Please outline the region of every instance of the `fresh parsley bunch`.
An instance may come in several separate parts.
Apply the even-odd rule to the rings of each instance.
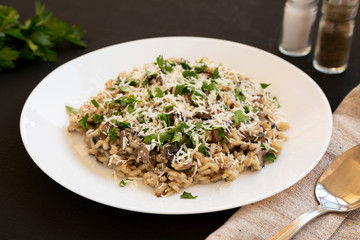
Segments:
[[[65,41],[79,46],[86,47],[86,43],[81,39],[84,33],[83,29],[77,25],[70,27],[64,22],[55,17],[54,18],[50,12],[48,12],[43,4],[36,2],[35,5],[35,16],[25,21],[23,24],[19,22],[19,14],[14,8],[0,5],[0,73],[5,69],[10,69],[15,68],[16,60],[21,59],[27,59],[31,60],[39,57],[45,61],[56,61],[56,52],[52,49],[58,44]]]

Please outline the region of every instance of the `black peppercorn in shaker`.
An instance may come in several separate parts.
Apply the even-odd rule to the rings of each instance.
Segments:
[[[359,4],[359,0],[323,0],[322,11],[322,17],[320,21],[313,65],[317,70],[326,73],[333,74],[340,73],[346,70],[355,23],[354,20],[357,14]]]

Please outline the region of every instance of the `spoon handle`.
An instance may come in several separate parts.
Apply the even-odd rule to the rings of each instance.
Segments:
[[[330,210],[326,208],[321,205],[318,206],[303,214],[283,229],[275,236],[270,240],[284,240],[289,239],[299,230],[306,224],[314,218],[325,213],[329,212]]]

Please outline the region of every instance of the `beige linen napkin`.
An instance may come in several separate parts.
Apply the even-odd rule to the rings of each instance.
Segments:
[[[274,196],[253,204],[241,207],[226,223],[208,237],[207,240],[239,239],[270,239],[300,215],[318,205],[314,193],[315,184],[322,173],[333,160],[348,149],[360,143],[360,85],[359,85],[349,93],[337,109],[333,115],[334,124],[332,137],[327,151],[319,163],[309,174],[296,184],[284,191]],[[355,239],[360,240],[360,210],[349,213],[329,213],[315,219],[298,232],[293,239],[345,239],[350,240]]]

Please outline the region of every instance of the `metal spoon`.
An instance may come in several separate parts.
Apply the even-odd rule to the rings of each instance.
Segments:
[[[312,219],[327,212],[348,212],[360,208],[360,145],[357,145],[336,158],[325,171],[319,179],[316,185],[315,192],[318,202],[319,200],[320,205],[303,214],[272,238],[272,240],[283,239],[281,240],[289,239],[301,228]]]

